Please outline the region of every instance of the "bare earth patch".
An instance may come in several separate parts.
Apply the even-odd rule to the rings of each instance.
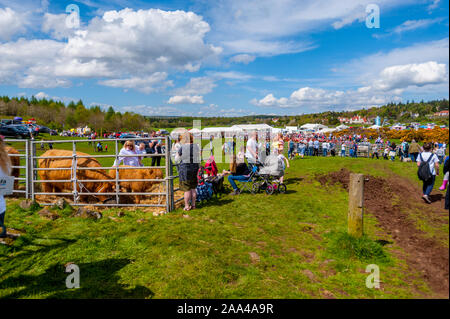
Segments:
[[[417,229],[415,222],[409,216],[408,211],[413,211],[418,209],[435,224],[448,224],[448,220],[440,218],[448,216],[448,211],[445,211],[441,194],[433,194],[431,198],[435,200],[430,206],[421,201],[421,190],[407,180],[398,176],[394,176],[387,178],[382,178],[370,176],[365,176],[369,180],[365,182],[364,197],[364,203],[365,209],[376,217],[380,227],[391,236],[397,246],[402,248],[406,255],[401,255],[397,253],[399,258],[405,259],[408,265],[413,271],[418,272],[433,292],[432,298],[449,298],[449,250],[434,239],[428,237],[424,231]],[[350,172],[346,168],[339,171],[316,177],[322,185],[331,184],[339,184],[348,191]],[[398,200],[393,204],[393,198]]]

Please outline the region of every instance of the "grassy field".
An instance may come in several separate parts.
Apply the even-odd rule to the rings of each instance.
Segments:
[[[323,186],[317,180],[316,175],[337,171],[344,167],[351,171],[382,177],[402,175],[418,188],[415,164],[379,160],[319,157],[293,160],[286,174],[287,193],[271,195],[244,193],[236,197],[225,195],[201,205],[187,214],[180,209],[168,214],[156,217],[142,209],[124,210],[125,216],[118,217],[119,209],[102,210],[103,218],[94,220],[71,217],[71,209],[57,210],[60,218],[53,221],[43,219],[36,213],[40,208],[24,210],[18,206],[20,200],[7,199],[6,226],[21,231],[23,235],[9,245],[0,245],[0,298],[411,298],[432,296],[430,288],[420,275],[408,268],[406,261],[396,253],[401,249],[395,243],[382,246],[377,240],[390,240],[390,235],[383,232],[372,213],[365,214],[365,238],[357,240],[346,235],[347,221],[348,193],[338,185]],[[431,237],[448,246],[448,214],[444,226],[431,223],[424,215],[410,213],[413,221]],[[70,262],[77,264],[80,269],[80,289],[69,289],[65,287],[66,274],[64,265]],[[382,285],[380,289],[368,289],[365,284],[367,274],[365,270],[368,264],[377,264],[380,268]],[[379,200],[392,201],[391,197]],[[220,164],[220,170],[228,165]],[[435,185],[443,181],[441,176]]]

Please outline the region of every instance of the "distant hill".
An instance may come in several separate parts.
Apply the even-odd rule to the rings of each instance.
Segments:
[[[39,123],[54,129],[68,129],[86,125],[97,131],[146,131],[153,129],[183,127],[192,127],[193,120],[201,119],[202,127],[217,126],[230,126],[236,124],[254,124],[265,123],[277,127],[301,125],[308,123],[319,123],[332,126],[340,124],[339,117],[350,118],[356,116],[364,117],[371,122],[379,115],[382,120],[387,120],[392,124],[396,122],[408,123],[413,122],[427,123],[431,121],[439,125],[448,124],[448,117],[432,117],[437,112],[449,109],[449,103],[447,99],[429,101],[398,103],[390,103],[384,106],[358,110],[337,112],[333,111],[292,116],[256,115],[237,117],[207,117],[165,116],[145,116],[130,112],[117,112],[110,106],[106,112],[98,106],[86,107],[81,100],[66,104],[60,101],[32,98],[0,96],[0,116],[4,118],[16,116],[20,116],[24,119],[34,117]]]

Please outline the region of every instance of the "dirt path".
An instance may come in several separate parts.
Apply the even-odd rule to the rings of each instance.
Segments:
[[[443,216],[448,216],[448,212],[444,208],[443,196],[437,193],[431,197],[436,201],[429,205],[424,203],[421,199],[421,190],[404,178],[395,175],[386,179],[372,176],[368,176],[369,180],[365,182],[364,199],[364,204],[367,211],[376,217],[381,228],[392,237],[396,245],[402,248],[406,255],[398,255],[399,258],[405,259],[411,269],[418,272],[434,293],[430,298],[449,298],[449,250],[437,241],[426,237],[426,233],[418,229],[407,212],[419,209],[422,214],[435,225],[448,224],[448,220],[443,220]],[[342,169],[342,170],[325,175],[318,176],[318,180],[323,184],[332,184],[339,183],[348,191],[350,171]]]

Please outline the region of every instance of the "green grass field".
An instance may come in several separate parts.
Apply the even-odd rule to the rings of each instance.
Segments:
[[[379,160],[319,157],[293,160],[285,175],[288,193],[270,195],[244,193],[236,197],[225,195],[201,205],[195,210],[186,213],[180,209],[158,217],[139,209],[127,210],[122,218],[117,216],[119,209],[102,210],[103,219],[93,220],[71,217],[70,208],[57,212],[61,217],[54,221],[42,219],[37,213],[38,209],[25,211],[18,206],[20,200],[8,199],[5,222],[8,227],[21,231],[23,235],[10,245],[0,245],[0,298],[331,298],[411,298],[432,296],[431,290],[418,274],[408,269],[406,262],[395,253],[400,249],[396,244],[380,245],[376,239],[390,239],[379,227],[374,216],[369,213],[365,215],[365,237],[359,241],[346,235],[347,223],[348,193],[338,185],[322,186],[314,176],[346,168],[354,172],[384,177],[397,175],[408,178],[413,185],[418,186],[415,164]],[[430,237],[438,239],[448,248],[448,215],[445,226],[432,224],[423,216],[410,213],[418,228],[424,229]],[[64,265],[70,262],[77,264],[80,269],[80,289],[67,289],[65,285],[66,275]],[[368,289],[365,284],[367,274],[365,270],[368,264],[376,264],[380,266],[382,289]],[[227,168],[229,164],[220,164],[219,169]],[[441,176],[435,185],[442,182]]]

